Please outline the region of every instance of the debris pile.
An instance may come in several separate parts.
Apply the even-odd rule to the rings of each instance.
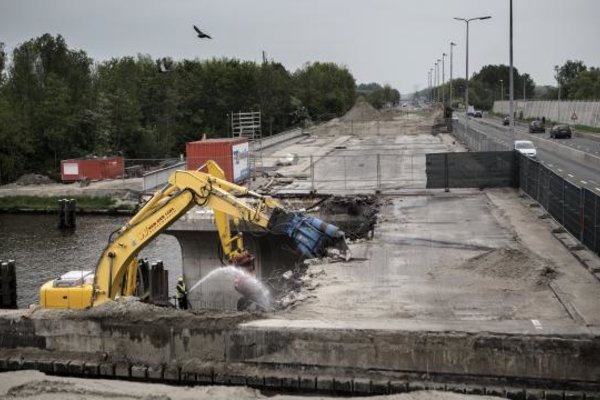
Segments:
[[[359,121],[370,121],[379,120],[381,117],[381,113],[369,104],[363,97],[359,97],[356,103],[345,115],[340,118],[340,121],[344,122]]]
[[[27,174],[20,176],[15,182],[16,185],[21,186],[37,185],[55,183],[52,179],[45,175],[30,173],[32,174]]]
[[[461,267],[468,270],[473,271],[493,279],[504,279],[517,280],[539,289],[545,289],[559,274],[556,270],[548,261],[541,259],[524,248],[502,248],[493,250],[467,260]]]

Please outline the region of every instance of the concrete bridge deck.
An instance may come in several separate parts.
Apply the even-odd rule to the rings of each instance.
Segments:
[[[598,261],[594,254],[570,248],[568,238],[561,241],[552,232],[554,226],[513,189],[432,191],[413,189],[405,193],[389,192],[380,197],[380,208],[374,238],[351,243],[354,259],[348,262],[313,261],[304,274],[299,288],[278,299],[283,305],[272,313],[256,314],[231,311],[184,311],[160,309],[139,303],[115,304],[78,312],[22,310],[0,312],[0,370],[35,369],[60,374],[94,377],[114,377],[176,383],[246,385],[265,388],[355,394],[387,393],[432,388],[524,398],[594,398],[600,390],[600,282],[579,260]],[[217,267],[216,235],[199,227],[206,215],[173,226],[173,233],[181,240],[185,275],[199,277]],[[292,267],[294,260],[281,259],[279,240],[264,236],[253,243],[260,263]],[[403,150],[410,154],[410,144],[431,141],[439,149],[459,148],[450,141],[434,140],[421,131],[405,142]],[[233,302],[220,291],[206,291],[194,301],[206,304]],[[379,131],[361,141],[353,135],[351,150],[360,153],[360,142],[387,146]],[[390,138],[402,134],[390,128]],[[328,154],[346,150],[333,147]]]

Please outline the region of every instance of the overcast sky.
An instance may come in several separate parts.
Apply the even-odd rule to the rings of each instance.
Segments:
[[[232,57],[260,62],[262,49],[267,52],[268,58],[282,63],[292,71],[308,61],[331,61],[345,65],[352,71],[358,83],[374,81],[393,85],[403,93],[412,92],[416,87],[423,88],[427,83],[427,72],[444,52],[448,53],[451,40],[458,44],[454,52],[454,75],[465,77],[465,23],[451,19],[456,16],[466,18],[491,15],[491,20],[470,22],[470,72],[476,72],[483,64],[509,64],[509,0],[193,0],[0,0],[0,42],[4,42],[9,51],[26,40],[47,33],[63,35],[69,46],[85,50],[95,61],[140,53],[158,57],[169,56],[175,59],[190,58]],[[570,59],[582,60],[587,66],[600,66],[600,0],[514,0],[515,66],[522,72],[529,72],[537,84],[553,84],[553,67]],[[192,28],[193,23],[214,37],[213,41],[197,39]],[[445,74],[449,77],[449,59]]]

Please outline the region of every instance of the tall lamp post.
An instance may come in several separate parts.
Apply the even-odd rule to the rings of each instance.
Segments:
[[[450,108],[452,108],[453,102],[453,51],[453,47],[456,46],[456,43],[452,42],[450,44],[450,85],[449,91],[450,89],[449,98],[449,102]]]
[[[501,88],[500,95],[501,93],[500,100],[503,101],[503,81],[504,80],[500,79]]]
[[[509,94],[510,98],[509,104],[510,115],[509,122],[509,130],[511,134],[514,134],[515,118],[514,100],[514,96],[513,61],[513,0],[510,0],[510,24],[509,43],[510,41],[509,50],[509,59],[510,63],[509,74]]]
[[[492,16],[482,16],[484,17],[469,18],[469,19],[454,17],[455,20],[464,21],[466,24],[466,76],[465,81],[466,79],[465,86],[465,114],[467,130],[468,130],[468,115],[467,115],[469,103],[468,94],[469,72],[469,22],[476,20],[483,20],[490,19]]]
[[[428,76],[427,79],[428,79],[427,83],[427,87],[428,91],[427,90],[427,95],[430,99],[431,95],[431,70],[428,70],[427,75]]]
[[[448,54],[444,53],[442,55],[442,103],[445,108],[446,101],[445,103],[445,58],[447,55]]]
[[[561,92],[561,88],[559,76],[559,69],[560,69],[558,65],[555,65],[554,70],[555,68],[556,75],[555,77],[557,81],[558,94],[557,111],[557,122],[560,123],[560,108]]]
[[[435,101],[437,102],[439,97],[438,78],[438,62],[434,63],[434,78],[435,96]]]
[[[440,92],[440,82],[441,82],[440,78],[441,60],[439,59],[437,59],[436,65],[437,69],[436,76],[438,88],[437,90],[438,92],[438,103],[441,99]]]
[[[433,83],[432,81],[433,77],[432,73],[432,69],[430,68],[428,72],[429,78],[429,99],[431,103],[433,100]]]

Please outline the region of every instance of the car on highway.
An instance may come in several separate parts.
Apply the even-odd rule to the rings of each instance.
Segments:
[[[478,110],[476,112],[475,110],[473,117],[478,118],[482,118],[482,112]]]
[[[519,152],[520,153],[529,157],[535,158],[537,156],[537,152],[535,147],[534,145],[531,141],[525,140],[517,140],[515,141],[514,142],[514,150]]]
[[[504,117],[503,122],[503,126],[507,126],[510,125],[510,118],[511,117],[508,116]]]
[[[557,125],[553,126],[550,132],[550,138],[571,138],[572,136],[572,132],[569,125],[563,124],[559,124],[561,125]]]
[[[543,121],[539,120],[534,120],[530,122],[529,127],[529,133],[545,133],[546,131]]]

